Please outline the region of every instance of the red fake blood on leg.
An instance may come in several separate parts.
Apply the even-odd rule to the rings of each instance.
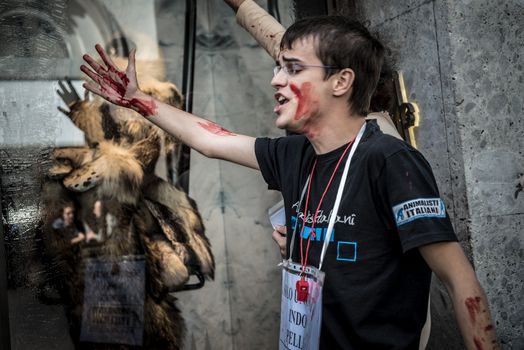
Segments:
[[[465,306],[467,307],[470,317],[471,322],[474,324],[476,319],[476,314],[480,312],[480,297],[476,297],[474,298],[470,297],[465,300]]]
[[[236,136],[235,134],[225,129],[219,125],[213,122],[209,121],[207,122],[197,122],[200,126],[208,131],[217,135],[224,136]]]
[[[297,120],[305,116],[311,112],[311,108],[317,101],[313,101],[311,93],[312,91],[312,86],[310,82],[306,82],[301,85],[301,88],[300,88],[293,84],[290,84],[290,88],[297,98],[298,102],[297,110],[294,119]]]

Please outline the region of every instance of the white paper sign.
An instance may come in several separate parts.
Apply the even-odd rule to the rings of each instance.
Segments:
[[[135,346],[141,346],[143,341],[144,323],[145,277],[145,260],[143,256],[137,256],[113,262],[95,259],[90,259],[86,262],[84,299],[80,340],[86,342],[118,344],[125,344]]]
[[[319,346],[320,330],[322,315],[322,290],[324,278],[324,273],[313,267],[308,266],[306,272],[306,279],[309,285],[307,302],[301,302],[297,301],[296,283],[300,278],[300,265],[285,260],[283,264],[282,279],[281,318],[279,348],[281,350],[316,350]]]

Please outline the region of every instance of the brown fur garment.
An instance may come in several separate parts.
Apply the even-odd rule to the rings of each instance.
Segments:
[[[144,308],[144,349],[178,349],[182,347],[185,328],[183,319],[170,292],[182,289],[192,273],[197,272],[205,277],[214,278],[214,260],[209,242],[205,235],[202,220],[194,202],[183,192],[154,175],[154,168],[162,148],[170,148],[176,141],[133,111],[111,106],[96,99],[80,101],[71,108],[70,118],[86,135],[87,147],[56,149],[53,155],[54,164],[48,176],[56,181],[46,184],[42,216],[45,254],[58,266],[62,266],[61,281],[61,293],[66,303],[72,338],[78,348],[101,349],[127,349],[132,347],[121,344],[88,344],[79,342],[82,315],[84,311],[85,265],[90,259],[119,262],[130,256],[144,256],[146,263],[146,294]],[[96,233],[99,241],[79,244],[74,250],[51,226],[59,210],[69,201],[73,202],[77,210],[77,220]],[[180,92],[173,84],[153,79],[141,81],[141,88],[159,100],[180,107],[183,101]],[[94,209],[98,203],[102,209],[99,213]]]

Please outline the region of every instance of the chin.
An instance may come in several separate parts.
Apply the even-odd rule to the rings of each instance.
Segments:
[[[275,126],[280,129],[285,129],[287,128],[287,124],[283,117],[284,116],[278,115],[276,120],[275,121]]]

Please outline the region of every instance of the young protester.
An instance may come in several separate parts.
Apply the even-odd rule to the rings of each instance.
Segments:
[[[287,222],[287,254],[291,257],[284,262],[281,337],[281,348],[326,349],[419,349],[420,332],[426,318],[431,271],[448,287],[467,349],[497,348],[495,334],[485,296],[473,270],[456,239],[429,165],[420,153],[402,141],[382,133],[375,122],[365,120],[380,73],[384,52],[383,46],[359,23],[340,16],[324,16],[301,20],[292,25],[283,36],[274,77],[276,126],[299,135],[271,139],[251,137],[234,133],[214,123],[159,102],[141,91],[136,80],[135,51],[131,52],[126,72],[119,71],[101,47],[96,47],[105,65],[100,65],[88,55],[83,56],[88,65],[80,68],[94,81],[84,84],[85,88],[116,104],[133,109],[205,156],[226,160],[260,170],[270,189],[280,190],[284,198]]]
[[[224,0],[235,11],[238,24],[253,36],[257,41],[275,61],[278,61],[281,39],[285,32],[285,28],[273,17],[252,0]],[[376,120],[381,131],[386,134],[402,139],[388,113],[387,110],[391,108],[390,102],[393,98],[392,93],[388,87],[388,80],[391,81],[391,67],[383,65],[381,75],[382,85],[379,84],[370,101],[370,113],[366,117],[367,120]],[[286,253],[286,226],[277,226],[273,232],[272,237],[279,246],[282,256],[285,257]]]

